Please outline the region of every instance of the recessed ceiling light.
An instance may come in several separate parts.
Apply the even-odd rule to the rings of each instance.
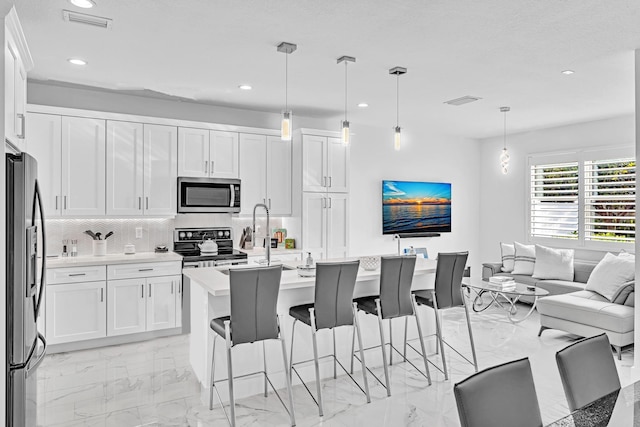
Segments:
[[[238,86],[240,88],[238,89],[245,90],[251,90],[252,88],[252,86],[247,84],[242,84]]]
[[[69,0],[72,5],[82,8],[87,9],[91,8],[95,6],[95,3],[91,0]]]
[[[71,58],[67,61],[74,65],[77,65],[82,66],[87,65],[87,63],[86,61],[79,58]]]
[[[369,106],[368,103],[362,102],[357,105],[357,106],[361,108],[365,108]]]
[[[574,72],[573,70],[564,70],[563,69],[562,74],[566,75],[570,75],[575,73]]]

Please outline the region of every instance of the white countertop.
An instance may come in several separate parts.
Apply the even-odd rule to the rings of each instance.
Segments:
[[[187,277],[202,287],[213,296],[222,296],[229,295],[229,275],[223,273],[228,267],[213,267],[209,268],[203,268],[185,269],[182,274]],[[293,268],[293,270],[283,270],[281,280],[281,290],[285,290],[303,288],[311,288],[315,286],[315,277],[299,277],[296,268],[299,263],[293,262],[283,262],[284,267]],[[436,260],[419,258],[417,260],[414,276],[435,273],[436,267]],[[360,267],[356,282],[374,280],[380,277],[380,269],[369,272]],[[341,259],[327,260],[323,262],[354,260],[358,258]],[[248,268],[240,266],[235,268]]]
[[[66,267],[73,267],[99,265],[126,264],[133,263],[181,261],[182,261],[182,256],[171,251],[165,253],[143,252],[128,255],[122,254],[108,254],[104,256],[87,256],[69,257],[47,258],[47,268]]]

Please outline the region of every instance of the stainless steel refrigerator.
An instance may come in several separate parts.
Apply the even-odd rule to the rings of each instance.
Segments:
[[[44,336],[37,330],[37,322],[44,299],[46,256],[45,251],[44,218],[37,178],[37,161],[26,153],[6,155],[6,333],[7,378],[6,401],[7,414],[6,426],[35,426],[37,410],[37,380],[35,372],[46,354],[46,342]]]

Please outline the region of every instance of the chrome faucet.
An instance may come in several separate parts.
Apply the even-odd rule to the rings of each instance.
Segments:
[[[253,211],[252,237],[255,246],[256,240],[256,211],[258,207],[263,207],[266,213],[267,220],[266,223],[267,232],[267,236],[269,235],[270,225],[269,218],[270,220],[269,210],[268,205],[261,203],[259,203],[254,206]],[[267,266],[270,266],[271,245],[270,238],[268,243],[265,236],[265,244],[266,254]]]

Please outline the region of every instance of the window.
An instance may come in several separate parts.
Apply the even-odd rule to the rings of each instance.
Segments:
[[[562,238],[568,245],[601,246],[609,244],[633,243],[635,239],[635,174],[636,164],[635,157],[629,156],[629,149],[610,149],[604,150],[534,156],[529,158],[530,168],[529,228],[531,239],[541,241],[552,239],[558,244]]]

